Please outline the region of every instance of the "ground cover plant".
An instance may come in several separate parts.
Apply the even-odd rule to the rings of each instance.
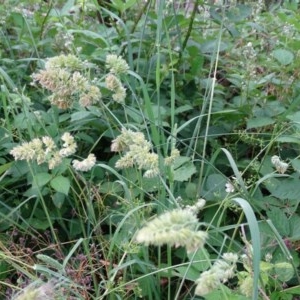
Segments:
[[[296,299],[300,298],[299,252],[300,246],[299,185],[300,159],[299,152],[300,32],[299,1],[139,1],[135,0],[87,1],[0,1],[1,40],[0,66],[0,299]]]

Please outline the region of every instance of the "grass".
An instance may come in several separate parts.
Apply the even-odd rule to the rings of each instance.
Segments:
[[[299,105],[298,46],[300,38],[298,1],[284,1],[281,5],[252,1],[225,5],[208,1],[193,1],[190,8],[185,1],[149,1],[141,5],[136,1],[53,1],[10,1],[0,4],[1,35],[0,68],[1,88],[0,121],[0,294],[3,299],[38,299],[43,295],[51,299],[230,299],[292,299],[299,295],[299,183]],[[109,55],[115,55],[114,70],[108,61]],[[70,133],[70,139],[64,138],[64,133]]]

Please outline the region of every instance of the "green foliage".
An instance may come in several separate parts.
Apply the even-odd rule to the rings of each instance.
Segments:
[[[300,62],[298,50],[300,44],[299,1],[143,1],[54,1],[8,0],[0,3],[0,192],[0,298],[20,299],[41,293],[60,299],[200,299],[289,299],[300,296],[299,255],[300,224],[299,209],[299,120]],[[228,254],[237,256],[237,261],[225,261]],[[231,272],[221,274],[226,266]],[[190,215],[194,216],[186,220],[179,219]]]

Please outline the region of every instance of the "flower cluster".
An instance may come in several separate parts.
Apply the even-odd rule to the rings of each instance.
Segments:
[[[74,169],[78,170],[79,171],[88,171],[94,166],[96,162],[96,158],[94,154],[89,154],[87,158],[82,161],[74,160],[72,162]]]
[[[146,245],[153,245],[160,246],[164,244],[177,247],[181,246],[186,248],[188,252],[194,251],[198,248],[203,246],[207,237],[207,233],[203,231],[198,231],[197,228],[199,224],[195,213],[187,209],[175,209],[175,210],[167,212],[150,221],[141,229],[137,232],[136,239],[137,243],[142,243]]]
[[[118,152],[124,152],[124,154],[116,163],[116,167],[121,169],[131,167],[137,165],[139,169],[145,169],[146,171],[144,174],[145,177],[156,177],[159,173],[158,160],[158,156],[156,153],[150,152],[152,146],[150,142],[146,141],[143,133],[139,132],[135,132],[122,128],[122,133],[117,138],[112,141],[111,151]]]
[[[227,182],[225,185],[225,191],[228,193],[232,193],[236,190],[235,189],[232,183],[231,182]]]
[[[37,161],[37,164],[47,163],[50,170],[53,169],[59,165],[64,157],[68,157],[76,152],[77,146],[76,142],[74,138],[70,133],[67,132],[62,135],[61,139],[63,143],[61,148],[58,149],[54,141],[51,137],[45,136],[41,138],[36,138],[29,142],[26,142],[13,148],[10,153],[14,158],[16,160]],[[90,154],[87,159],[86,159],[81,162],[77,160],[73,160],[73,165],[74,169],[81,171],[88,171],[95,165],[96,159],[94,155]]]
[[[157,154],[152,152],[151,151],[152,146],[150,142],[146,140],[144,134],[140,132],[135,132],[129,129],[122,128],[122,132],[117,138],[112,141],[111,147],[111,151],[116,152],[122,152],[125,154],[117,161],[115,166],[120,169],[125,168],[133,167],[135,165],[140,169],[145,169],[144,177],[150,178],[159,175],[159,158]],[[169,166],[174,163],[175,159],[179,156],[179,152],[177,149],[173,149],[170,156],[165,159],[165,165]]]
[[[75,153],[76,151],[77,145],[74,138],[70,133],[66,132],[66,134],[65,132],[61,138],[61,139],[64,143],[63,142],[63,147],[59,152],[59,154],[63,157],[67,157]]]
[[[288,167],[288,164],[280,160],[280,158],[278,156],[274,155],[273,157],[272,155],[271,161],[272,163],[275,167],[278,173],[279,172],[280,174],[284,174],[286,171]]]
[[[38,73],[32,75],[34,82],[38,82],[45,88],[52,92],[52,94],[49,98],[50,102],[62,109],[70,108],[78,97],[79,101],[79,104],[84,107],[89,106],[101,100],[101,93],[98,87],[91,84],[87,78],[79,71],[84,68],[84,64],[74,55],[61,55],[48,59],[45,65],[45,70],[42,70]]]
[[[226,283],[230,278],[234,277],[236,268],[236,264],[238,259],[238,255],[233,253],[224,253],[222,259],[216,260],[212,267],[208,270],[202,273],[196,282],[197,286],[196,287],[195,294],[198,295],[203,296],[207,294],[220,286],[221,283]]]
[[[174,163],[177,157],[178,158],[180,155],[180,153],[178,149],[174,148],[175,149],[172,149],[170,156],[166,157],[164,161],[164,162],[166,166],[170,166],[170,165],[174,164]]]
[[[57,166],[61,162],[62,158],[52,138],[48,137],[42,137],[42,139],[36,138],[29,142],[26,142],[21,145],[14,147],[10,152],[11,155],[13,155],[15,160],[19,160],[34,161],[34,160],[39,164],[47,162],[50,170]]]
[[[52,282],[47,282],[49,283],[45,283],[38,287],[28,287],[23,290],[16,298],[13,299],[17,300],[31,300],[52,299],[56,298],[54,294],[55,294],[55,287]]]
[[[202,198],[199,198],[195,204],[191,206],[189,205],[186,206],[185,209],[190,211],[194,213],[195,214],[197,214],[201,209],[202,211],[202,207],[203,209],[206,203],[206,200]]]
[[[125,60],[120,56],[118,56],[114,54],[109,54],[111,55],[107,55],[106,60],[106,67],[109,69],[110,73],[117,74],[115,75],[120,75],[126,73],[129,69],[129,67]]]
[[[119,78],[120,75],[127,72],[129,68],[128,64],[126,62],[122,57],[116,55],[110,54],[112,55],[107,55],[106,60],[106,66],[109,70],[109,74],[106,77],[105,81],[107,89],[108,89],[113,92],[112,96],[113,100],[119,103],[124,103],[124,102],[126,95],[126,90],[123,86]]]

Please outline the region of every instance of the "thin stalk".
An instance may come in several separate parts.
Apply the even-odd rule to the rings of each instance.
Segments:
[[[172,270],[170,267],[167,272],[168,274],[168,299],[171,300],[171,282],[172,274]],[[167,249],[167,261],[168,266],[172,266],[172,251],[170,246],[168,246]]]
[[[188,27],[188,29],[183,42],[182,45],[181,50],[179,54],[179,63],[180,61],[183,53],[186,47],[192,31],[193,27],[193,25],[197,10],[198,10],[198,6],[200,5],[200,1],[198,0],[196,0],[194,4],[194,5],[191,16],[189,17],[190,21]]]
[[[49,214],[48,209],[44,200],[44,198],[39,188],[38,189],[39,198],[46,216],[46,218],[48,222],[50,230],[57,245],[61,245],[60,244],[59,240],[56,234],[52,223],[51,218]],[[29,164],[28,164],[30,171],[33,177],[33,181],[36,186],[38,187],[37,177],[35,176],[31,165]]]
[[[199,181],[197,189],[198,192],[200,192],[200,188],[202,183],[202,178],[204,170],[204,163],[206,156],[206,151],[208,139],[209,130],[211,118],[212,111],[212,107],[214,95],[215,86],[216,82],[216,77],[219,59],[220,46],[222,33],[222,25],[220,29],[220,34],[219,36],[215,62],[213,76],[211,89],[209,103],[205,132],[203,144],[202,159],[200,168]]]

